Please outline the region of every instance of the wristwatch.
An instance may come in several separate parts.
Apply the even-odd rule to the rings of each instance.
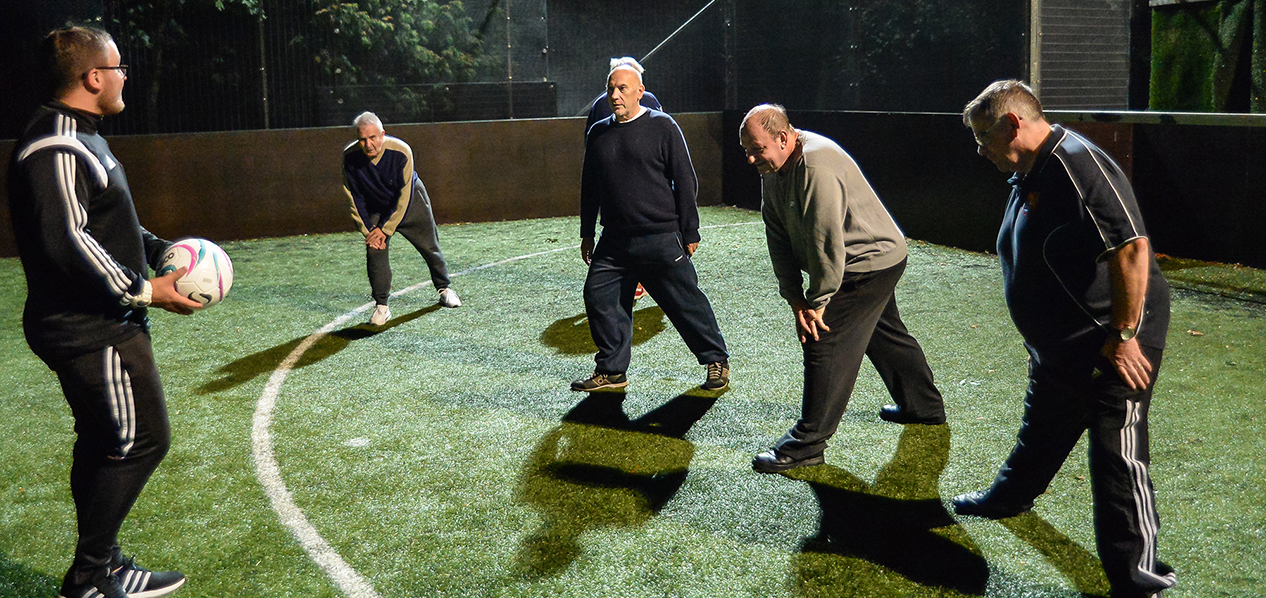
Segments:
[[[1119,332],[1119,337],[1122,342],[1128,341],[1134,338],[1137,332],[1135,328],[1131,326],[1127,326],[1120,329]]]

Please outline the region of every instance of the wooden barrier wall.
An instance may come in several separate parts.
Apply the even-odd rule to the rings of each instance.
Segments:
[[[341,150],[356,137],[350,127],[121,137],[108,139],[113,152],[125,167],[141,223],[160,237],[199,236],[219,241],[354,230],[348,202],[342,190]],[[583,152],[583,118],[552,119],[397,125],[386,124],[387,133],[403,139],[414,149],[416,169],[431,198],[436,219],[440,223],[511,220],[579,214],[579,186]],[[685,135],[700,182],[699,205],[721,204],[720,113],[674,114]],[[8,210],[6,167],[0,177],[0,257],[16,256]],[[8,162],[15,141],[0,141],[0,155]]]
[[[122,137],[109,141],[127,170],[142,223],[166,239],[187,235],[226,240],[354,230],[341,188],[341,149],[354,139],[354,130],[342,128]],[[1155,249],[1174,256],[1266,268],[1266,244],[1259,241],[1266,214],[1259,206],[1266,195],[1266,175],[1260,167],[1266,157],[1266,115],[1206,115],[1143,113],[1051,113],[1047,116],[1084,133],[1110,153],[1131,176]],[[792,112],[792,123],[837,139],[855,158],[908,236],[916,239],[980,251],[992,251],[1008,192],[1006,176],[976,154],[974,142],[956,114]],[[431,196],[440,223],[509,220],[578,214],[583,118],[388,125],[388,131],[414,147],[416,167]],[[758,178],[737,143],[737,127],[743,112],[675,114],[689,143],[700,184],[699,205],[724,204],[756,209],[760,201]],[[0,203],[0,256],[15,256],[6,200]],[[0,140],[0,156],[8,157],[14,142]],[[6,190],[0,171],[0,195]]]

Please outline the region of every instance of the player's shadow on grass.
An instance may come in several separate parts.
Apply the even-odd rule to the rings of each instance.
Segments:
[[[550,577],[563,572],[580,554],[579,537],[587,531],[608,527],[631,528],[646,524],[675,495],[685,480],[695,447],[682,437],[713,406],[717,397],[686,393],[637,419],[630,419],[622,409],[623,392],[594,392],[579,403],[564,417],[561,423],[542,438],[524,466],[517,499],[541,513],[542,525],[524,540],[516,557],[516,568],[527,577]]]
[[[61,584],[61,579],[32,569],[20,563],[11,560],[8,555],[0,552],[0,596],[16,598],[42,598],[48,596],[56,596]]]
[[[275,370],[308,336],[304,336],[274,347],[241,358],[221,367],[218,371],[221,377],[205,384],[197,389],[197,394],[210,394],[230,389]],[[332,332],[322,337],[306,350],[293,367],[297,369],[322,361],[344,349],[352,342],[373,336],[438,310],[442,307],[435,304],[392,319],[382,326],[377,327],[362,323]]]
[[[948,461],[951,435],[948,426],[905,425],[893,458],[879,472],[873,485],[838,467],[828,465],[792,470],[786,476],[809,483],[819,501],[822,513],[818,535],[803,540],[799,554],[793,555],[794,585],[800,596],[836,595],[846,587],[860,595],[870,592],[886,595],[907,595],[918,593],[917,586],[937,586],[968,595],[983,595],[989,581],[989,567],[976,545],[945,508],[938,493],[938,480]]]
[[[1072,540],[1034,513],[1030,512],[1019,516],[1001,520],[1000,523],[1018,538],[1033,547],[1054,567],[1073,583],[1074,587],[1085,597],[1103,598],[1109,595],[1110,587],[1100,560],[1092,553]]]
[[[542,332],[540,339],[543,344],[553,348],[566,355],[579,355],[596,353],[597,349],[592,340],[585,313],[575,316],[558,320],[553,323]],[[644,343],[665,330],[665,314],[659,306],[655,305],[633,311],[633,335],[631,344],[635,346]]]

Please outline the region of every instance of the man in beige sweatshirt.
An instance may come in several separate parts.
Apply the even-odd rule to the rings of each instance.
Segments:
[[[882,407],[880,418],[900,424],[944,424],[944,404],[922,350],[901,320],[893,291],[906,266],[907,251],[904,236],[852,158],[834,140],[792,127],[782,106],[767,104],[750,109],[740,128],[740,139],[750,163],[756,166],[762,177],[762,211],[770,254],[781,295],[792,308],[804,355],[805,377],[800,420],[771,449],[754,456],[753,469],[768,473],[823,463],[826,441],[834,434],[846,408],[864,355],[870,358],[896,404]],[[807,289],[803,274],[808,273]]]

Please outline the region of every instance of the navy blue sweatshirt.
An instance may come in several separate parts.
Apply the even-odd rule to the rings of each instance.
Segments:
[[[33,351],[49,365],[121,342],[148,327],[142,292],[148,276],[147,266],[156,265],[168,243],[140,227],[124,171],[98,132],[100,118],[55,102],[40,108],[15,148],[8,175],[10,212],[19,254],[26,276],[28,295],[23,318],[25,335]]]
[[[409,206],[415,186],[421,184],[414,168],[414,157],[410,146],[398,138],[386,135],[379,155],[373,160],[363,152],[357,142],[352,142],[344,148],[343,166],[344,176],[344,190],[351,203],[351,214],[362,234],[369,235],[372,221],[388,236],[392,236],[405,215]]]
[[[647,108],[639,117],[624,123],[616,122],[612,116],[595,123],[587,135],[581,187],[581,238],[594,238],[599,213],[605,234],[638,235],[679,232],[685,245],[700,241],[696,199],[698,183],[683,135],[677,124],[668,114]]]
[[[586,135],[591,127],[597,122],[612,115],[607,93],[602,93],[592,102],[589,110],[585,127]],[[648,91],[644,91],[642,97],[639,101],[640,105],[649,108],[657,110],[665,111],[655,95]]]

